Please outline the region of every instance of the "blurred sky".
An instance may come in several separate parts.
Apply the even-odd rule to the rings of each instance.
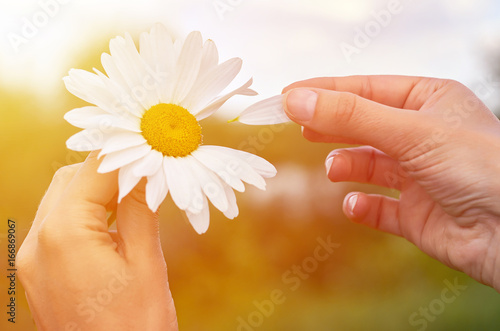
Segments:
[[[129,31],[137,39],[139,32],[149,29],[154,22],[160,21],[167,25],[174,35],[183,37],[192,30],[200,30],[205,38],[214,39],[223,59],[239,55],[244,61],[243,72],[236,84],[254,76],[254,88],[260,93],[262,98],[279,93],[283,87],[296,80],[317,76],[364,74],[397,74],[431,76],[456,79],[473,88],[482,80],[488,79],[487,59],[489,53],[500,50],[500,2],[495,0],[389,0],[272,0],[191,0],[175,1],[145,0],[141,1],[121,0],[25,0],[16,2],[0,0],[0,80],[12,87],[33,88],[42,98],[52,98],[68,69],[76,64],[75,58],[84,54],[90,42],[100,38],[107,40],[112,36]],[[356,32],[372,26],[374,34],[369,44],[347,60],[341,50],[342,43],[355,46]],[[389,23],[376,30],[374,14],[387,9],[393,5],[399,9],[397,14],[391,15]],[[38,26],[37,30],[26,38],[26,29],[27,21]],[[245,106],[259,99],[238,98],[237,105]],[[495,99],[487,96],[485,102],[491,107],[496,106]],[[14,46],[17,37],[24,37],[22,43]]]

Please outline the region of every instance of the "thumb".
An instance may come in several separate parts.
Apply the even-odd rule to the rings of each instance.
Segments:
[[[370,145],[397,159],[401,158],[403,154],[415,147],[429,135],[431,128],[428,124],[429,118],[423,113],[412,110],[400,109],[384,105],[364,98],[352,93],[327,90],[315,88],[298,88],[287,92],[284,97],[284,105],[287,116],[292,120],[302,126],[319,134],[332,136],[358,142],[362,144]]]

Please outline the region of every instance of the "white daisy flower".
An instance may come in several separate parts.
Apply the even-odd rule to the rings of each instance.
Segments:
[[[184,42],[178,40],[173,43],[164,26],[157,23],[150,32],[140,35],[140,50],[138,51],[130,35],[115,38],[110,41],[110,55],[104,52],[101,59],[106,75],[95,69],[95,74],[81,70],[72,69],[64,80],[67,89],[76,96],[94,105],[72,110],[65,115],[65,119],[74,126],[84,129],[68,139],[67,147],[76,151],[101,150],[99,156],[104,157],[98,171],[104,173],[119,169],[119,202],[133,189],[142,177],[147,177],[146,200],[150,210],[156,211],[169,192],[176,205],[185,212],[195,230],[200,234],[207,231],[209,224],[208,200],[227,217],[231,219],[239,214],[233,189],[243,192],[245,188],[243,181],[265,190],[265,178],[273,177],[276,173],[275,167],[265,160],[252,154],[224,147],[202,145],[202,132],[200,121],[215,113],[233,95],[256,95],[249,87],[252,83],[251,79],[240,87],[224,95],[219,95],[232,81],[241,69],[242,61],[237,57],[219,64],[217,49],[213,41],[207,40],[204,44],[200,32],[190,33]]]

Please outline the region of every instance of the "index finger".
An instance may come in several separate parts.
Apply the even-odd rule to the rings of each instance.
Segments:
[[[106,206],[115,199],[118,188],[118,170],[103,174],[96,172],[101,162],[97,157],[99,151],[92,151],[67,186],[63,194],[54,210],[56,217],[49,217],[51,222],[61,223],[60,225],[68,223],[68,217],[73,225],[77,222],[81,225],[85,225],[92,228],[100,228],[107,231]],[[61,212],[65,217],[59,217]]]
[[[419,110],[430,97],[438,90],[446,84],[446,80],[433,78],[390,75],[369,75],[365,76],[329,77],[314,78],[296,82],[284,88],[282,93],[285,93],[294,88],[307,87],[318,88],[343,92],[349,92],[381,104],[396,108],[415,110]]]

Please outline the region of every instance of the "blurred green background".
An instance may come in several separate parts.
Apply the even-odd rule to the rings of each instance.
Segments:
[[[451,270],[423,254],[407,241],[350,223],[343,215],[341,209],[342,199],[348,192],[356,190],[397,196],[397,192],[373,186],[350,183],[330,183],[325,176],[323,163],[327,153],[339,145],[309,143],[302,138],[299,127],[292,124],[276,127],[249,127],[237,123],[227,124],[225,120],[243,109],[238,104],[230,103],[219,118],[212,118],[202,122],[205,143],[238,148],[257,140],[258,154],[276,165],[279,174],[268,182],[266,193],[248,186],[245,193],[237,193],[240,216],[234,220],[228,220],[218,211],[211,209],[211,223],[208,233],[198,236],[168,197],[161,209],[161,236],[181,330],[425,330],[498,330],[500,326],[500,295],[494,290],[478,283],[462,273]],[[16,219],[18,247],[27,233],[41,199],[55,171],[61,166],[83,161],[86,154],[68,151],[65,146],[66,139],[78,130],[63,120],[63,113],[86,104],[66,92],[60,79],[51,89],[48,97],[28,84],[12,84],[4,78],[0,86],[0,156],[0,267],[3,275],[7,275],[7,218]],[[107,41],[128,24],[122,22],[85,42],[75,42],[62,71],[66,72],[72,67],[85,69],[100,68],[99,55],[107,50]],[[0,281],[1,330],[36,330],[21,288],[18,282],[16,325],[7,323],[7,277],[1,276]],[[338,244],[325,261],[318,261],[302,279],[291,282],[290,271],[297,265],[307,264],[321,240]],[[442,303],[441,293],[449,282],[466,286],[452,303]],[[497,62],[487,62],[494,57],[486,53],[484,63],[487,72],[492,72]],[[266,304],[278,290],[282,300],[271,309]],[[426,318],[419,312],[422,307],[430,310],[431,316]],[[274,81],[276,93],[283,87]]]

